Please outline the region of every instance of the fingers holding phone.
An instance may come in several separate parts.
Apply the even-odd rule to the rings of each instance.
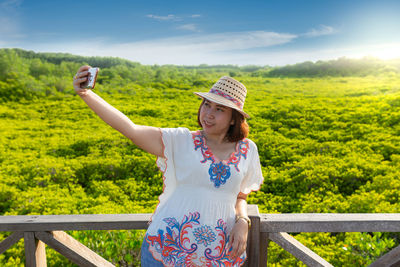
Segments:
[[[97,76],[99,69],[100,68],[89,68],[87,71],[87,80],[81,84],[81,88],[82,87],[86,89],[92,89],[94,88],[97,77]]]
[[[74,77],[73,83],[75,91],[80,95],[84,95],[87,91],[89,89],[93,89],[95,86],[96,81],[99,68],[93,68],[89,66],[82,66],[78,71]]]

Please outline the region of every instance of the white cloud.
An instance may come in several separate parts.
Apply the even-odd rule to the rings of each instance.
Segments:
[[[203,16],[199,14],[195,14],[189,15],[179,16],[172,14],[166,15],[168,16],[163,16],[151,14],[149,14],[145,16],[147,17],[155,20],[162,21],[183,21],[185,17],[185,19],[189,18],[193,19],[202,17]]]
[[[155,40],[145,41],[127,44],[128,46],[141,47],[149,47],[149,49],[167,48],[172,47],[187,50],[214,52],[249,49],[259,47],[267,47],[287,43],[288,43],[298,36],[291,34],[284,34],[272,32],[258,31],[250,31],[246,32],[234,32],[211,34],[201,34],[178,37],[174,37]]]
[[[34,47],[30,44],[28,49],[36,51],[65,52],[81,55],[90,56],[111,56],[124,58],[144,64],[174,64],[181,65],[214,64],[252,64],[251,60],[257,60],[257,55],[247,51],[251,49],[275,46],[290,42],[297,37],[296,35],[280,33],[259,31],[251,31],[249,32],[236,32],[212,34],[198,34],[185,36],[151,40],[119,44],[110,44],[101,39],[88,43],[87,41],[83,42],[55,44],[47,44]],[[259,60],[253,64],[260,64]],[[269,64],[268,61],[263,64]]]
[[[166,16],[160,16],[156,15],[150,14],[146,16],[146,17],[161,21],[177,21],[181,20],[181,18],[171,14]]]
[[[330,26],[322,25],[320,25],[319,28],[315,29],[312,29],[305,33],[304,36],[311,37],[315,37],[325,35],[330,35],[338,32],[337,30]]]
[[[196,24],[186,24],[184,25],[178,26],[177,29],[190,31],[195,32],[200,32],[200,30],[198,29]]]
[[[225,52],[235,50],[242,50],[256,48],[273,46],[290,42],[292,40],[297,37],[296,35],[259,31],[252,31],[248,32],[236,32],[212,34],[200,34],[144,41],[114,45],[119,49],[138,51],[150,54],[163,56],[164,58],[167,54],[171,59],[177,56],[177,54],[187,54],[183,57],[190,57],[191,54],[197,55],[207,53],[214,53]]]
[[[262,65],[279,66],[307,61],[330,60],[345,56],[349,58],[360,58],[366,56],[375,56],[384,58],[378,53],[384,49],[392,52],[390,57],[386,58],[400,57],[400,43],[383,44],[370,46],[365,45],[349,47],[330,47],[318,49],[295,49],[275,51],[270,51],[263,49],[251,49],[262,45],[266,46],[271,46],[272,41],[263,43],[254,42],[249,44],[245,50],[234,50],[233,47],[245,47],[242,45],[233,44],[225,49],[222,48],[227,44],[222,42],[216,44],[212,42],[210,35],[205,35],[189,38],[179,37],[132,43],[109,45],[103,39],[93,40],[89,43],[85,42],[50,44],[34,47],[31,45],[22,48],[32,50],[39,52],[64,52],[86,56],[110,56],[119,57],[146,64],[160,64],[192,65],[207,64],[211,65],[222,64],[247,65]],[[241,33],[241,42],[246,42],[245,33]],[[195,45],[194,42],[200,41],[203,38],[202,44]],[[218,34],[221,36],[229,36],[234,33],[228,34]],[[209,36],[210,42],[206,40]]]

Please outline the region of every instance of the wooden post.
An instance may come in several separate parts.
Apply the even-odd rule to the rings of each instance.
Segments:
[[[264,232],[261,232],[260,235],[260,256],[260,267],[264,267],[267,266],[268,253],[269,239],[269,234]]]
[[[260,263],[259,261],[260,257],[259,255],[260,239],[260,216],[259,212],[258,207],[257,205],[248,205],[248,215],[251,221],[251,227],[249,233],[248,241],[247,246],[247,262],[248,266],[253,267],[258,267]]]
[[[34,232],[24,232],[24,244],[25,248],[26,264],[27,267],[45,267],[47,266],[45,250],[45,244],[39,240],[36,239],[35,236]]]

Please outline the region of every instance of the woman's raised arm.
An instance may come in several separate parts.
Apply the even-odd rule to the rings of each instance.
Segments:
[[[161,133],[159,128],[148,126],[136,125],[126,116],[124,114],[113,107],[91,90],[82,88],[81,84],[87,80],[88,70],[91,66],[82,66],[78,71],[73,83],[75,91],[96,114],[105,122],[128,138],[140,148],[156,156],[163,157],[163,147]]]

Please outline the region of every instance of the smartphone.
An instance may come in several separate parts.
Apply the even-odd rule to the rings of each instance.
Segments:
[[[87,81],[82,84],[81,87],[87,89],[93,89],[95,86],[96,81],[99,70],[99,68],[91,68],[87,70],[89,71],[88,72]]]

